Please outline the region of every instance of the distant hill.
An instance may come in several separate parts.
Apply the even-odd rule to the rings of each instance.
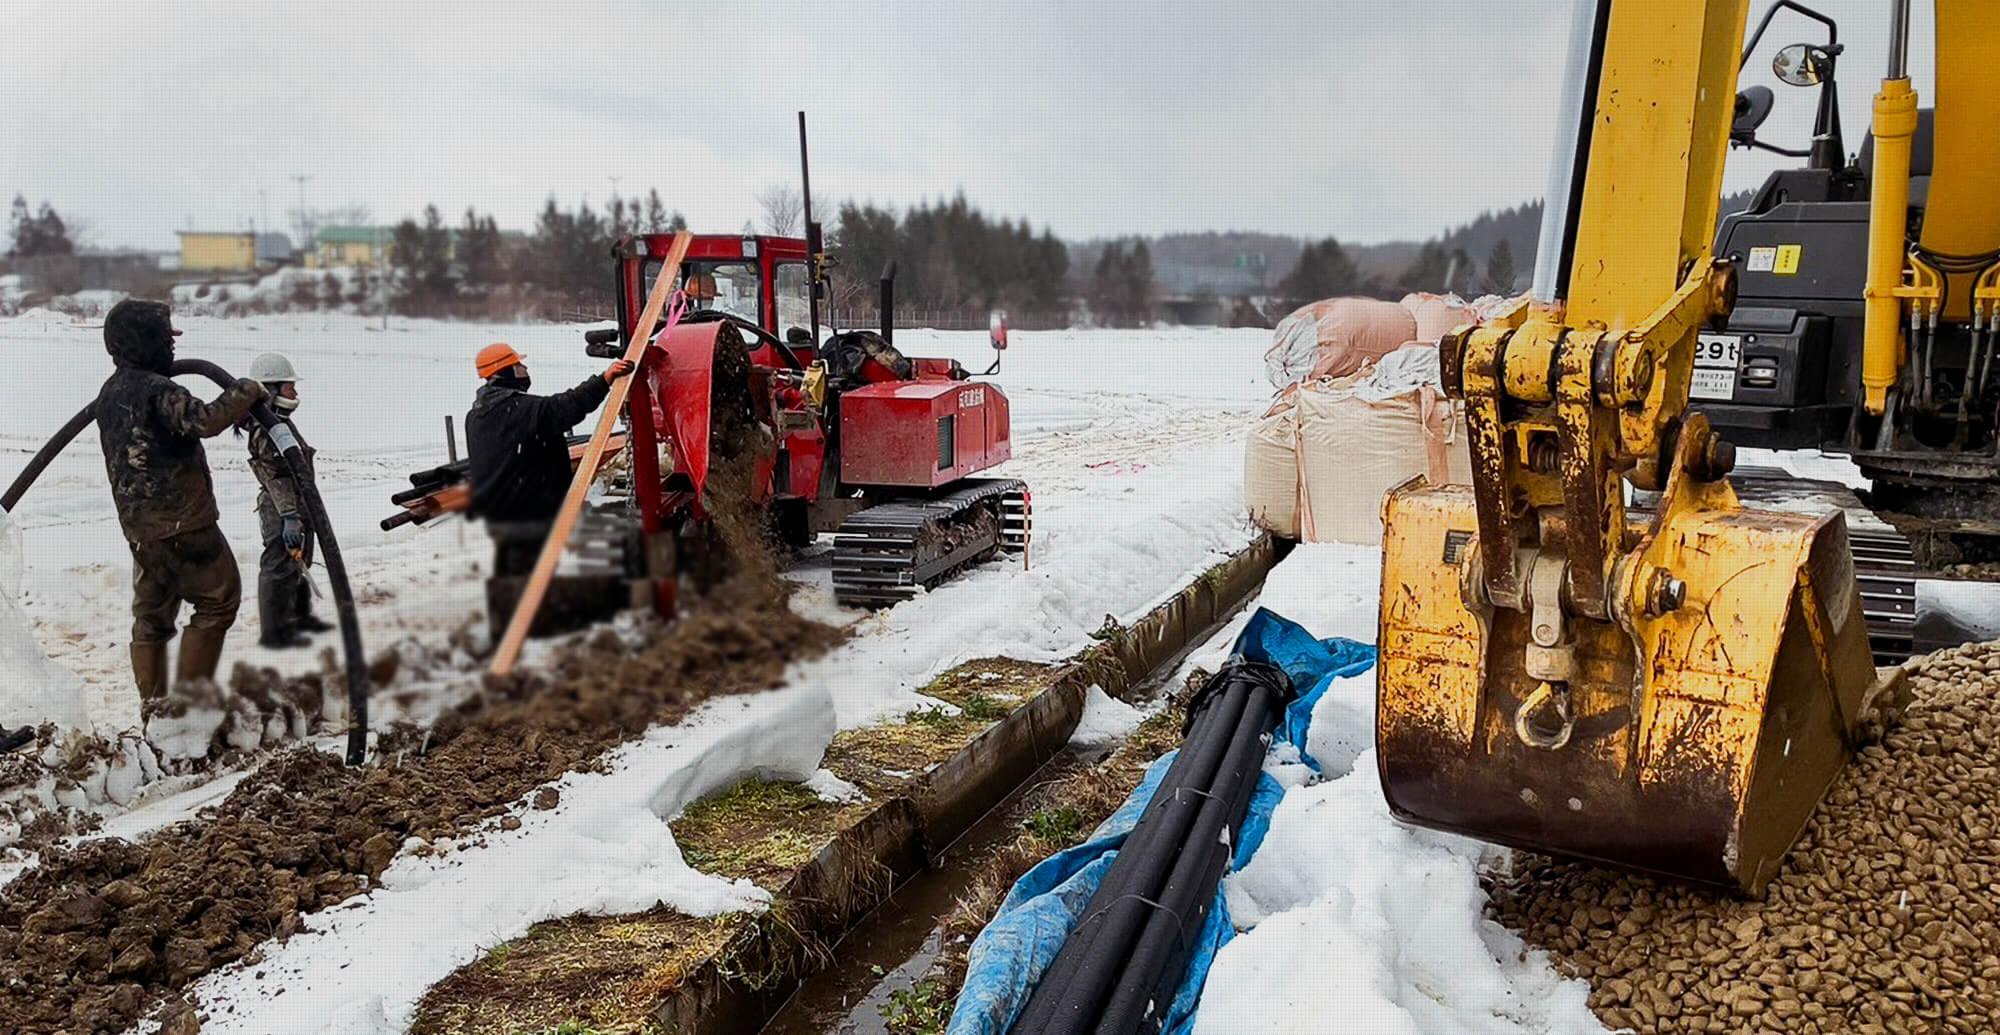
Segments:
[[[1259,232],[1212,231],[1145,238],[1160,290],[1170,296],[1191,296],[1208,293],[1226,297],[1261,296],[1272,292],[1296,264],[1306,239]],[[1447,256],[1462,250],[1471,268],[1459,271],[1453,286],[1463,293],[1477,294],[1483,292],[1487,261],[1500,241],[1506,240],[1513,255],[1514,291],[1525,290],[1532,275],[1543,210],[1539,199],[1496,212],[1487,211],[1426,241],[1396,241],[1344,247],[1365,281],[1372,281],[1380,294],[1400,295],[1407,288],[1425,287],[1406,283],[1406,277],[1426,244],[1438,244]],[[1086,291],[1106,239],[1069,244],[1071,278],[1075,287]],[[1754,192],[1745,191],[1723,197],[1719,213],[1725,214],[1745,208]]]

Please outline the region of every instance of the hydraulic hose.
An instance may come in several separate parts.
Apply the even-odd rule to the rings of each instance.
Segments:
[[[312,529],[321,547],[336,605],[343,642],[350,707],[350,722],[346,750],[346,764],[357,767],[365,762],[368,725],[367,667],[356,612],[344,564],[331,521],[304,458],[302,446],[264,401],[254,404],[250,414],[270,434],[281,453],[307,507]],[[54,457],[94,420],[94,402],[81,409],[37,453],[0,499],[0,507],[11,511]],[[204,376],[226,390],[238,380],[214,363],[196,359],[179,359],[173,363],[169,374]]]

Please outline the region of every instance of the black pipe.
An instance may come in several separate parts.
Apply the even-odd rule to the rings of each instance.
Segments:
[[[898,269],[897,262],[892,259],[885,264],[880,277],[879,313],[880,319],[880,333],[885,343],[893,344],[893,318],[894,282]]]
[[[820,346],[819,333],[820,300],[823,294],[823,238],[819,226],[813,219],[805,112],[797,112],[802,177],[804,233],[808,248],[809,292],[809,318],[815,349]]]
[[[1087,912],[1036,989],[1015,1031],[1038,1033],[1077,1033],[1090,1031],[1116,978],[1147,923],[1160,890],[1196,822],[1252,697],[1248,686],[1221,679],[1218,673],[1190,705],[1192,729],[1089,904]]]
[[[1032,994],[1013,1031],[1030,1035],[1080,1035],[1085,1032],[1157,1031],[1162,1018],[1156,1006],[1184,974],[1192,937],[1198,932],[1233,849],[1229,848],[1255,789],[1269,734],[1293,688],[1283,670],[1259,663],[1235,660],[1207,682],[1190,705],[1186,740],[1086,908],[1086,914]]]
[[[306,465],[301,447],[265,402],[260,401],[251,408],[252,417],[273,436],[308,508],[312,527],[322,550],[338,612],[346,661],[351,713],[346,755],[347,764],[354,767],[365,763],[368,721],[367,704],[367,669],[356,612],[342,557],[329,516]],[[84,407],[51,438],[10,486],[0,505],[10,512],[54,457],[94,420],[94,402]],[[191,375],[206,377],[227,391],[238,382],[218,365],[198,359],[178,359],[170,367],[170,376]]]
[[[1226,762],[1220,771],[1187,842],[1158,898],[1147,925],[1133,950],[1095,1030],[1100,1035],[1129,1035],[1136,1032],[1156,1033],[1185,969],[1191,948],[1204,923],[1216,889],[1233,852],[1234,834],[1240,827],[1260,775],[1278,695],[1276,687],[1251,689],[1253,702],[1234,732]]]

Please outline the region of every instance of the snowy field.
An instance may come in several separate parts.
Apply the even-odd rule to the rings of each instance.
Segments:
[[[536,921],[587,910],[625,911],[661,902],[695,915],[759,906],[763,894],[686,868],[665,824],[687,803],[752,773],[807,779],[834,730],[870,723],[924,704],[914,689],[955,663],[987,655],[1051,661],[1081,648],[1108,613],[1128,622],[1253,536],[1241,508],[1242,432],[1270,396],[1261,367],[1269,331],[1019,332],[996,378],[1012,399],[1016,459],[998,471],[1028,481],[1036,504],[1033,568],[995,562],[892,610],[866,615],[833,606],[824,559],[802,566],[800,608],[852,626],[856,637],[831,655],[794,667],[783,689],[713,703],[616,751],[609,773],[566,776],[559,809],[523,812],[519,830],[491,832],[443,857],[404,853],[371,896],[307,919],[307,933],[270,948],[258,965],[216,972],[196,987],[210,1018],[204,1032],[401,1032],[425,987]],[[180,353],[243,371],[257,352],[286,351],[301,373],[299,427],[319,452],[320,481],[346,553],[371,652],[409,636],[440,648],[455,628],[482,620],[480,578],[490,553],[484,533],[455,519],[383,534],[376,526],[407,472],[443,460],[443,416],[463,413],[476,386],[469,359],[481,344],[507,340],[526,354],[540,390],[564,389],[603,365],[583,355],[579,328],[545,325],[495,327],[346,317],[281,316],[236,320],[184,317]],[[44,649],[84,678],[101,731],[135,721],[125,662],[130,571],[92,433],[85,435],[46,473],[15,515],[25,536],[24,608]],[[16,471],[46,436],[92,397],[109,368],[97,327],[33,315],[0,322],[0,357],[33,385],[0,418],[0,472]],[[208,444],[226,531],[254,587],[256,489],[237,441],[226,435]],[[254,602],[246,601],[224,657],[296,671],[319,665],[315,652],[258,650]],[[899,332],[898,345],[910,355],[950,355],[979,370],[991,359],[983,333]],[[113,829],[135,834],[180,811],[170,806],[124,817]]]
[[[298,426],[317,451],[318,478],[347,562],[371,653],[409,635],[441,645],[450,631],[471,622],[483,628],[481,575],[491,559],[484,532],[455,518],[383,533],[377,526],[409,472],[446,460],[444,417],[460,421],[478,385],[470,359],[483,344],[506,340],[527,355],[539,392],[565,389],[604,365],[583,354],[580,327],[544,324],[489,326],[391,319],[386,332],[378,319],[292,314],[248,319],[181,318],[180,356],[207,359],[239,373],[262,351],[285,351],[301,374]],[[1240,489],[1240,450],[1224,446],[1269,393],[1259,374],[1268,331],[1017,332],[998,382],[1012,397],[1016,459],[1003,472],[1029,481],[1037,506],[1037,555],[1053,578],[1064,542],[1081,543],[1143,510],[1156,511],[1236,496]],[[117,525],[93,428],[80,436],[42,476],[12,517],[23,533],[26,565],[20,600],[45,651],[88,683],[94,719],[113,731],[136,723],[136,699],[127,686],[131,562]],[[50,314],[0,319],[0,360],[13,376],[0,417],[0,475],[10,478],[57,427],[93,398],[110,369],[98,326]],[[238,659],[291,672],[318,666],[317,651],[262,651],[254,598],[257,536],[254,483],[243,441],[227,433],[206,444],[226,532],[244,569],[245,602],[224,653],[224,668]],[[951,355],[980,370],[991,357],[985,334],[907,331],[898,342],[911,355]],[[206,398],[215,391],[195,378],[183,380]],[[322,598],[321,615],[332,619],[331,599]]]

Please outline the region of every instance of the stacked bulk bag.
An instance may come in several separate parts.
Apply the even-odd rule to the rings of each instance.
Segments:
[[[1274,329],[1274,344],[1265,354],[1267,374],[1274,388],[1281,389],[1310,378],[1351,376],[1363,367],[1416,338],[1417,324],[1410,310],[1399,304],[1368,298],[1336,298],[1308,304],[1289,315]]]
[[[1254,426],[1246,449],[1246,504],[1254,521],[1276,535],[1308,541],[1380,545],[1380,505],[1387,491],[1419,474],[1436,483],[1470,483],[1470,466],[1462,410],[1441,392],[1436,349],[1430,345],[1413,345],[1390,352],[1358,375],[1306,380],[1287,390],[1273,409]]]
[[[1471,472],[1462,411],[1438,386],[1436,349],[1422,344],[1393,352],[1366,376],[1303,384],[1296,397],[1300,483],[1299,522],[1303,541],[1379,545],[1382,539],[1381,502],[1388,491],[1420,474],[1435,484],[1470,482]]]
[[[1473,306],[1467,304],[1455,294],[1440,295],[1420,292],[1406,295],[1399,304],[1411,313],[1416,326],[1412,340],[1423,344],[1434,344],[1441,338],[1459,326],[1478,322],[1479,318]]]
[[[1245,503],[1253,523],[1277,536],[1297,540],[1300,536],[1300,469],[1298,461],[1298,428],[1296,398],[1288,396],[1282,399],[1252,427],[1247,445],[1245,463]]]

